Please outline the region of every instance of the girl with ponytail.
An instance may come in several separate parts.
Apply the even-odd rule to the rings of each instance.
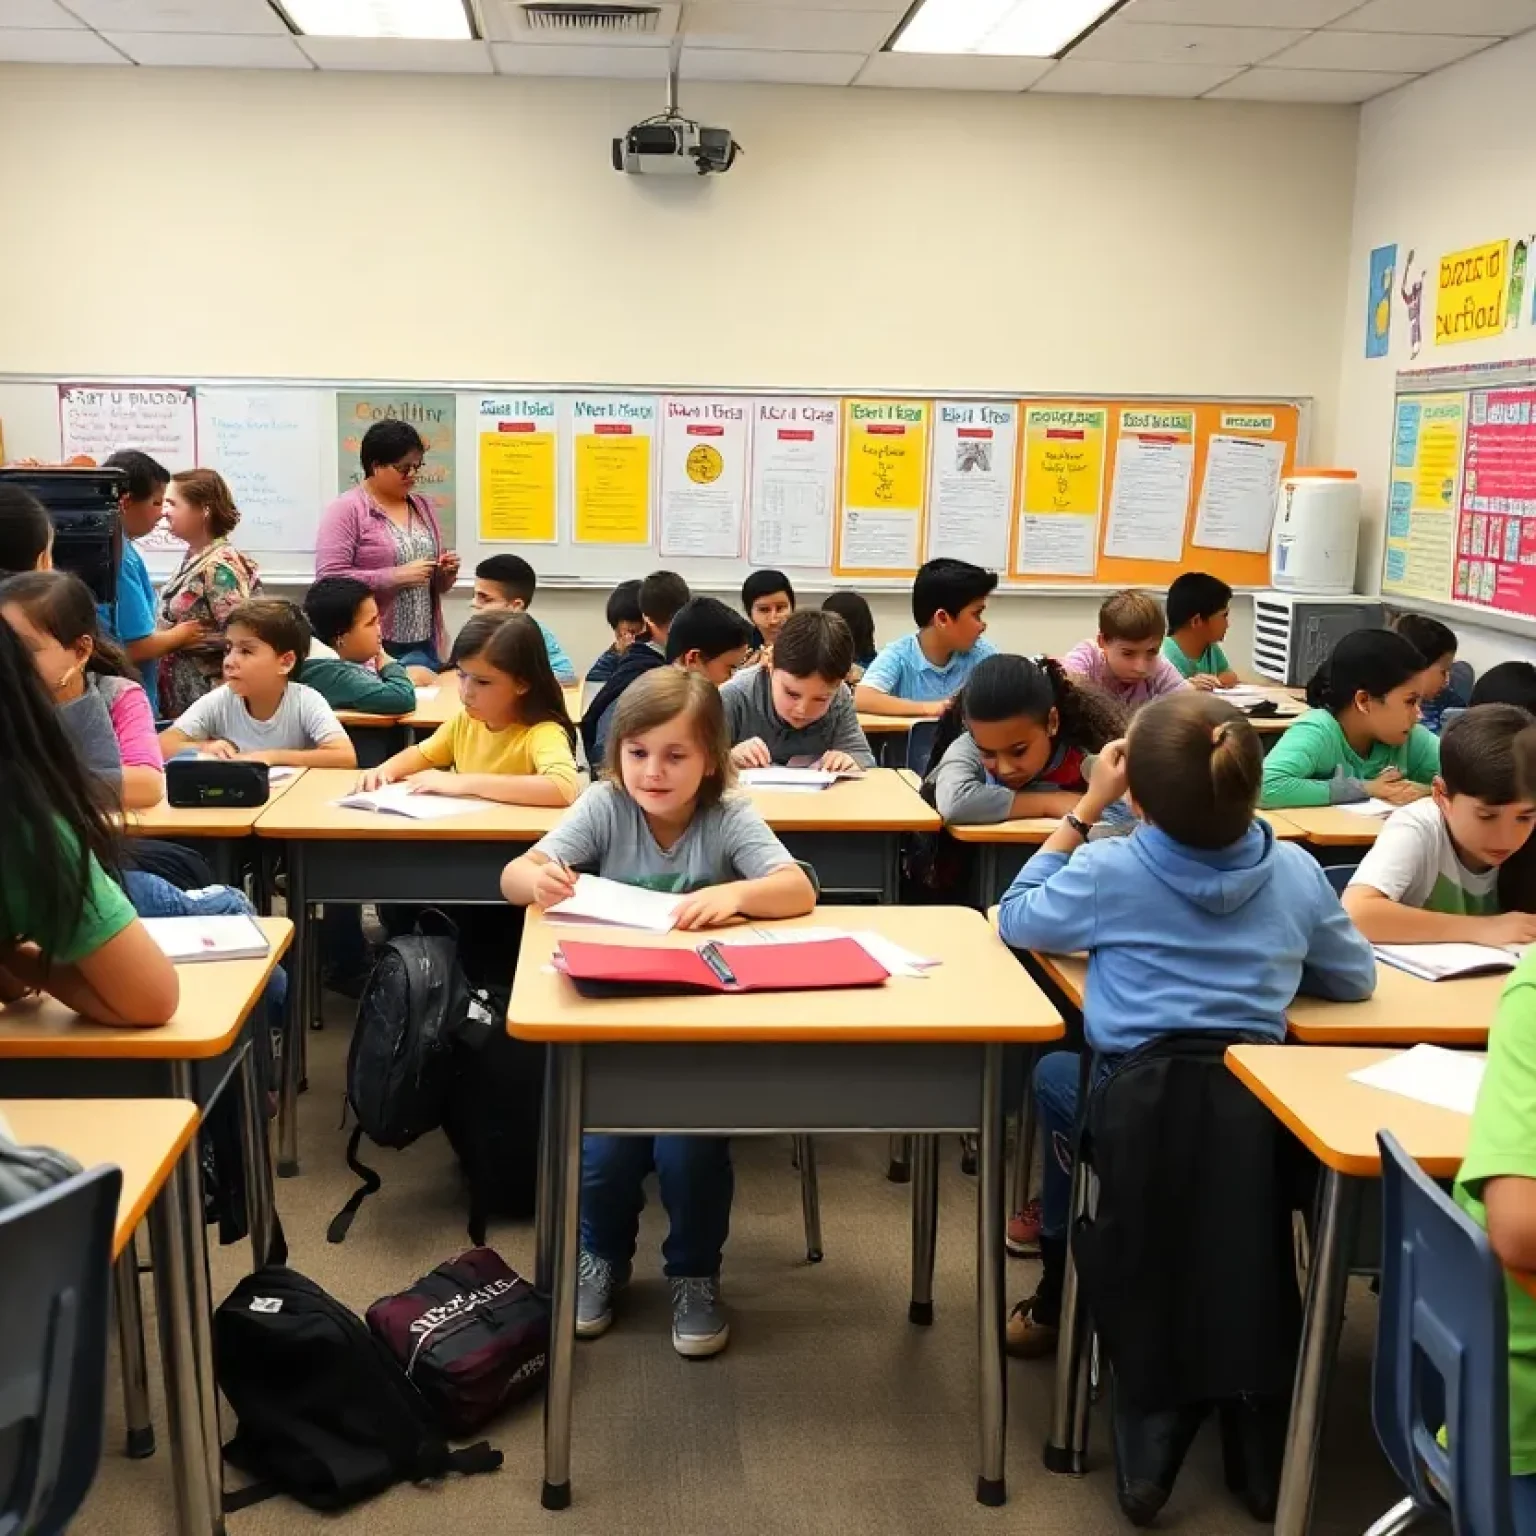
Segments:
[[[1127,717],[1122,705],[1088,685],[1071,680],[1056,660],[998,653],[981,661],[941,715],[925,778],[925,793],[947,824],[991,824],[1015,818],[1060,815],[1073,808],[1086,786],[1086,760],[1124,732]]]

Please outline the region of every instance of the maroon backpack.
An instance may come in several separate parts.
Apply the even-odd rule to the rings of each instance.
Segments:
[[[366,1314],[369,1329],[400,1365],[427,1404],[440,1428],[451,1436],[468,1435],[507,1406],[536,1392],[546,1377],[550,1326],[549,1304],[490,1247],[477,1247],[441,1265],[399,1294],[375,1301]]]

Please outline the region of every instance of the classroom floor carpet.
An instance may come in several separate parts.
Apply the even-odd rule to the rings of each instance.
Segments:
[[[737,1191],[724,1281],[734,1329],[729,1351],[713,1361],[685,1362],[672,1352],[658,1252],[664,1218],[653,1201],[643,1221],[637,1279],[610,1334],[577,1348],[572,1509],[555,1515],[540,1509],[541,1405],[527,1404],[487,1431],[507,1457],[501,1472],[424,1489],[402,1486],[347,1514],[325,1517],[281,1499],[229,1516],[229,1536],[412,1536],[452,1529],[547,1536],[966,1536],[1023,1530],[1035,1536],[1119,1536],[1132,1530],[1116,1506],[1104,1413],[1094,1420],[1091,1474],[1078,1480],[1046,1474],[1039,1456],[1049,1417],[1050,1362],[1009,1363],[1008,1506],[992,1511],[974,1504],[974,1181],[960,1173],[958,1141],[944,1141],[934,1327],[920,1330],[906,1323],[909,1264],[908,1190],[885,1181],[885,1138],[822,1138],[818,1141],[826,1261],[805,1264],[798,1187],[787,1137],[736,1141]],[[301,1101],[302,1177],[277,1184],[294,1266],[359,1310],[468,1246],[455,1164],[441,1135],[376,1159],[385,1187],[364,1205],[344,1246],[327,1245],[325,1227],[353,1189],[339,1125],[351,1005],[330,997],[330,1028],[311,1036],[310,1090]],[[1400,1496],[1371,1435],[1368,1394],[1374,1300],[1361,1285],[1352,1290],[1325,1437],[1313,1536],[1356,1536]],[[93,1490],[72,1529],[81,1536],[167,1536],[174,1528],[150,1286],[144,1285],[160,1450],[145,1462],[123,1457],[121,1395],[114,1367],[108,1390],[108,1447]],[[1206,1426],[1158,1526],[1190,1536],[1264,1531],[1224,1492],[1214,1426]],[[515,1269],[532,1272],[531,1229],[503,1222],[489,1239]],[[214,1295],[223,1296],[244,1271],[250,1248],[243,1244],[213,1254]],[[1006,1278],[1010,1303],[1034,1285],[1037,1266],[1010,1259]]]

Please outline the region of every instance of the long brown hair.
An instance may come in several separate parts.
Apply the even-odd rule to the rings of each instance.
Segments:
[[[524,612],[478,614],[467,622],[454,641],[449,662],[456,667],[464,658],[483,657],[490,666],[527,686],[517,703],[519,723],[527,727],[552,721],[562,728],[574,754],[576,733],[565,704],[564,694],[554,675],[543,636],[536,622]]]
[[[215,537],[227,537],[240,522],[240,514],[226,480],[216,471],[205,467],[175,473],[170,480],[184,499],[207,515],[209,531]]]
[[[56,570],[23,572],[0,583],[0,605],[13,604],[22,609],[34,626],[47,632],[63,646],[73,648],[81,638],[91,639],[92,651],[83,668],[88,675],[132,678],[135,674],[119,644],[101,633],[94,597],[84,583],[72,573]]]
[[[607,737],[604,773],[623,792],[621,760],[624,741],[666,724],[681,715],[687,715],[708,764],[697,795],[697,807],[703,809],[718,803],[735,782],[735,768],[719,690],[700,674],[669,665],[646,672],[619,696]]]
[[[1200,849],[1219,849],[1239,840],[1252,822],[1263,780],[1263,751],[1257,734],[1246,717],[1226,702],[1192,690],[1171,694],[1143,707],[1132,723],[1126,746],[1128,783],[1132,797],[1149,821],[1176,841]]]

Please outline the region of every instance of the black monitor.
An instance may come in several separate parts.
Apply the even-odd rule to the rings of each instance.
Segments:
[[[25,487],[43,503],[54,525],[53,566],[79,576],[101,603],[115,603],[121,547],[120,498],[128,486],[125,471],[115,468],[46,466],[12,466],[0,468],[0,478]]]

